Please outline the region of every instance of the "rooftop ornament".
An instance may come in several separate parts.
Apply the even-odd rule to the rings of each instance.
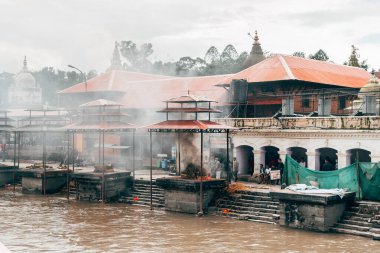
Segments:
[[[203,201],[202,184],[203,176],[203,133],[226,133],[227,147],[227,179],[230,183],[229,162],[229,132],[235,128],[211,121],[211,113],[220,113],[221,111],[213,109],[210,104],[216,102],[216,101],[203,97],[193,95],[189,93],[186,95],[164,101],[167,107],[157,112],[166,113],[166,121],[154,124],[146,127],[150,134],[150,146],[151,160],[150,171],[151,193],[151,210],[152,208],[152,200],[153,196],[152,187],[152,169],[153,165],[152,138],[152,132],[171,132],[178,133],[178,172],[181,173],[181,157],[180,146],[181,148],[180,137],[180,133],[200,133],[201,140],[200,155],[200,167],[197,173],[191,173],[196,180],[200,174],[200,209],[199,213],[203,215]],[[187,167],[193,167],[194,164],[189,163]]]

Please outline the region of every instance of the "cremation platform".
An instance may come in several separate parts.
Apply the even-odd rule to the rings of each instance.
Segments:
[[[157,186],[164,189],[165,194],[165,210],[171,211],[195,214],[200,211],[200,201],[201,197],[200,190],[201,181],[199,180],[184,179],[179,177],[174,177],[172,178],[157,178],[156,181]],[[202,197],[203,195],[202,204],[203,209],[202,211],[206,212],[210,203],[218,192],[225,188],[227,184],[226,180],[219,179],[203,180],[202,183]]]
[[[44,171],[41,167],[41,169],[23,169],[18,172],[22,178],[22,191],[28,193],[33,193],[44,194],[44,182],[46,181],[46,194],[50,194],[59,192],[67,183],[67,170],[63,170],[47,169],[45,174],[46,180],[44,180]]]
[[[346,205],[352,203],[355,199],[355,192],[346,192],[342,198],[338,195],[326,194],[315,194],[299,193],[288,190],[279,190],[270,192],[271,198],[279,200],[280,204],[279,211],[280,216],[279,225],[308,230],[326,232],[340,219],[346,207]]]
[[[78,200],[83,201],[98,201],[102,200],[102,196],[103,190],[102,191],[103,179],[103,173],[89,172],[82,172],[78,173],[74,173],[71,178],[75,181],[76,189],[76,196]],[[131,172],[105,172],[104,175],[104,200],[108,202],[118,198],[122,194],[126,193],[132,186],[132,181]]]
[[[14,182],[14,175],[16,178],[18,170],[17,167],[0,164],[0,187],[4,186],[5,185],[10,184]]]

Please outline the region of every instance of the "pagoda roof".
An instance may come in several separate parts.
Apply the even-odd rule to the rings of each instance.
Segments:
[[[132,131],[137,128],[136,127],[136,126],[131,124],[118,121],[114,122],[100,122],[102,123],[94,122],[83,122],[75,123],[65,126],[62,128],[63,130],[74,131],[100,131],[113,132]]]
[[[204,97],[198,96],[196,96],[192,94],[189,94],[178,97],[169,99],[163,102],[174,103],[193,103],[210,102],[216,102],[215,100]]]
[[[339,65],[334,63],[309,59],[293,56],[277,54],[279,55],[274,55],[246,69],[239,72],[232,76],[225,79],[219,84],[228,84],[232,82],[232,80],[245,80],[249,83],[257,83],[278,81],[291,80],[295,80],[316,83],[339,86],[351,88],[360,88],[366,84],[370,78],[370,74],[365,70],[361,68],[349,66]]]
[[[221,111],[219,110],[214,109],[210,108],[196,108],[194,107],[190,108],[170,107],[172,108],[167,108],[157,111],[158,112],[179,113],[183,112],[184,113],[221,113]]]
[[[214,101],[222,101],[227,99],[227,91],[222,88],[214,86],[233,74],[224,75],[189,77],[181,77],[165,76],[132,72],[124,70],[112,70],[91,79],[87,81],[87,88],[88,92],[117,92],[121,95],[118,101],[124,104],[126,108],[154,108],[161,107],[162,102],[190,91],[192,96],[197,97],[206,96]],[[59,92],[61,94],[80,94],[85,92],[85,83],[80,83]],[[110,78],[110,75],[114,75],[114,78]]]
[[[123,70],[111,70],[97,76],[87,80],[87,84],[84,82],[79,83],[58,92],[63,94],[72,93],[86,93],[86,84],[87,86],[87,92],[96,92],[113,91],[126,92],[126,85],[131,82],[139,82],[143,81],[154,80],[166,79],[169,77],[160,75],[148,74]]]
[[[90,107],[107,106],[122,106],[124,105],[113,101],[112,101],[104,99],[99,99],[97,100],[91,101],[81,105],[78,107]]]

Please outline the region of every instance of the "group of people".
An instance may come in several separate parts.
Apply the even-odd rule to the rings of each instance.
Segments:
[[[284,168],[284,163],[283,163],[281,158],[278,158],[277,163],[277,164],[274,162],[272,162],[266,165],[264,169],[264,164],[260,164],[260,168],[259,172],[260,178],[260,182],[263,183],[269,184],[272,183],[271,172],[277,170],[279,170],[280,174],[280,178],[279,179],[275,179],[275,184],[280,184],[282,183]]]
[[[208,165],[210,172],[210,176],[214,178],[220,178],[225,176],[223,174],[224,170],[223,165],[218,158],[219,157],[210,157],[210,159]]]

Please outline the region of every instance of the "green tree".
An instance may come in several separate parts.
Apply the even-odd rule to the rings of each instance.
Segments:
[[[215,46],[211,46],[206,52],[204,59],[207,65],[208,64],[216,64],[220,59],[220,55],[216,47]]]
[[[52,67],[45,67],[40,70],[33,72],[34,77],[35,77],[37,82],[40,86],[42,91],[42,99],[43,103],[47,103],[51,105],[57,105],[57,92],[73,85],[84,81],[84,77],[79,73],[75,71],[68,71],[68,72],[61,70],[57,70]],[[85,74],[88,79],[95,77],[97,73],[94,69]]]
[[[298,57],[305,58],[305,53],[301,51],[297,51],[292,54],[292,55]]]
[[[320,49],[314,54],[310,54],[309,57],[309,59],[312,59],[322,61],[328,61],[329,59],[328,55],[327,54],[324,50]]]
[[[124,66],[128,69],[136,71],[143,71],[147,72],[151,71],[152,67],[152,63],[150,62],[148,58],[153,52],[153,47],[151,43],[145,43],[140,46],[140,48],[137,48],[137,46],[134,42],[130,41],[121,41],[120,44],[120,51],[122,56],[128,61],[124,63]]]

